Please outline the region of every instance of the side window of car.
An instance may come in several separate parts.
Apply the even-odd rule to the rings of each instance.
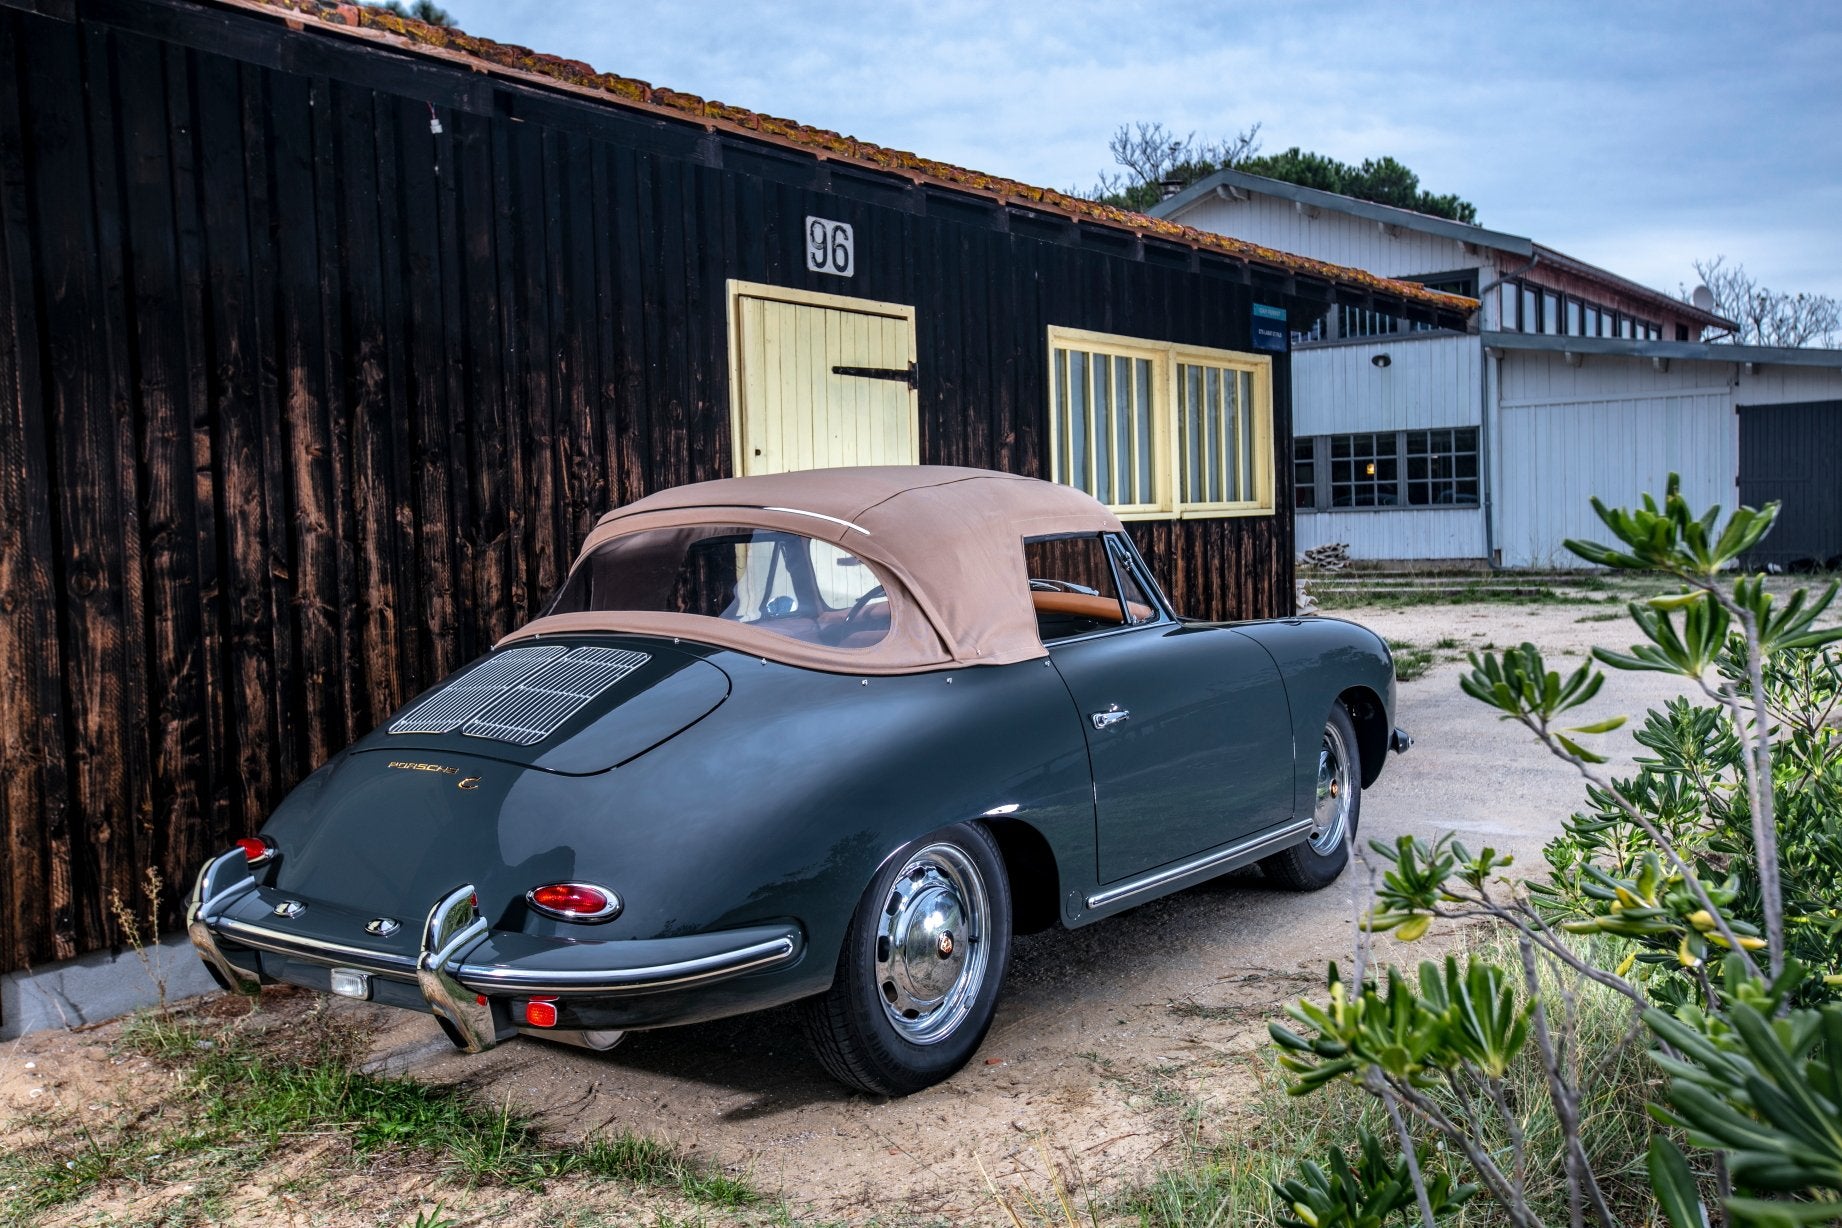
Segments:
[[[1046,643],[1123,625],[1129,621],[1116,584],[1108,546],[1102,534],[1026,539],[1023,548],[1040,637]]]

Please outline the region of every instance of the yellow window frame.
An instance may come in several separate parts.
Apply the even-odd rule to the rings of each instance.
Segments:
[[[1051,479],[1075,486],[1070,434],[1072,362],[1064,357],[1071,350],[1151,363],[1148,457],[1151,463],[1151,500],[1107,503],[1122,520],[1171,519],[1271,515],[1275,510],[1272,356],[1161,342],[1052,325],[1047,330]],[[1229,455],[1248,458],[1251,497],[1242,500],[1185,498],[1186,455],[1180,370],[1186,367],[1208,368],[1242,377],[1251,400],[1250,440],[1238,414],[1234,417],[1235,442],[1231,451],[1226,442],[1227,421],[1218,416],[1213,460],[1220,464],[1222,489],[1230,489]],[[1096,453],[1097,415],[1093,411],[1091,360],[1088,364],[1086,463],[1090,477]],[[1143,433],[1135,416],[1130,434],[1136,448]]]

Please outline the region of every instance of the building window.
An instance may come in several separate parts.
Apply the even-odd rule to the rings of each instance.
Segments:
[[[1518,299],[1518,286],[1512,282],[1504,282],[1500,288],[1500,327],[1506,331],[1513,331],[1518,329],[1517,303]]]
[[[1582,305],[1579,301],[1570,298],[1566,305],[1566,334],[1573,336],[1582,335]]]
[[[1339,305],[1339,336],[1345,338],[1357,338],[1387,335],[1400,331],[1400,322],[1391,314],[1371,309]]]
[[[1309,509],[1316,507],[1316,478],[1317,474],[1316,453],[1316,439],[1312,437],[1301,437],[1294,440],[1294,504],[1296,508]]]
[[[1585,319],[1584,335],[1590,337],[1598,336],[1600,331],[1600,311],[1598,307],[1588,304],[1584,309]]]
[[[1466,509],[1479,507],[1481,482],[1478,427],[1456,427],[1403,431],[1303,437],[1294,441],[1294,506],[1301,510],[1383,509],[1394,508]]]
[[[1256,425],[1252,370],[1243,366],[1181,361],[1177,364],[1178,415],[1182,475],[1181,494],[1183,507],[1223,509],[1258,503],[1254,455],[1268,435]]]
[[[1405,432],[1403,442],[1406,461],[1406,503],[1410,506],[1474,507],[1478,505],[1479,491],[1478,433],[1476,428],[1450,428]]]
[[[1535,289],[1524,285],[1521,289],[1520,317],[1522,331],[1533,333],[1540,332],[1539,294]]]
[[[1378,433],[1330,436],[1330,505],[1334,508],[1390,506],[1398,505],[1398,439],[1396,433]]]
[[[1274,509],[1271,361],[1267,356],[1175,345],[1053,327],[1049,331],[1052,479],[1083,489],[1126,518],[1268,514]]]
[[[1551,292],[1545,292],[1542,296],[1542,332],[1549,334],[1556,334],[1560,333],[1559,314],[1560,302],[1559,297]]]

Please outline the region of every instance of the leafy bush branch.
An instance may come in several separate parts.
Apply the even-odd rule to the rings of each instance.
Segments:
[[[1530,1106],[1511,1095],[1521,1066],[1536,1065],[1560,1136],[1570,1225],[1654,1222],[1659,1214],[1675,1228],[1704,1228],[1711,1200],[1726,1222],[1783,1225],[1842,1222],[1842,826],[1842,661],[1833,650],[1842,628],[1819,626],[1838,589],[1777,595],[1737,565],[1769,533],[1779,508],[1691,511],[1673,474],[1661,503],[1647,495],[1636,509],[1593,508],[1617,543],[1568,542],[1574,553],[1599,566],[1666,576],[1675,588],[1627,607],[1643,641],[1624,650],[1595,648],[1592,661],[1563,676],[1529,643],[1499,654],[1473,654],[1461,688],[1583,774],[1589,804],[1545,847],[1546,881],[1509,879],[1510,858],[1450,838],[1370,843],[1382,864],[1350,983],[1332,965],[1326,1003],[1300,1002],[1271,1032],[1298,1095],[1345,1082],[1380,1100],[1397,1128],[1392,1157],[1372,1135],[1361,1138],[1355,1163],[1339,1156],[1276,1188],[1307,1225],[1438,1221],[1473,1193],[1443,1171],[1425,1174],[1426,1137],[1462,1157],[1484,1192],[1518,1228],[1545,1225],[1531,1198]],[[1656,1126],[1641,1157],[1605,1154],[1582,1105],[1616,1052],[1587,1053],[1578,1030],[1577,994],[1586,982],[1619,995],[1631,1011],[1627,1041],[1644,1040],[1665,1085],[1649,1109]],[[1590,741],[1627,723],[1582,714],[1606,681],[1600,666],[1679,675],[1709,702],[1672,701],[1632,731],[1642,754],[1633,777],[1614,779]],[[1507,928],[1517,957],[1507,965],[1476,956],[1366,977],[1368,933],[1416,941],[1437,922],[1481,921]],[[1607,1166],[1643,1169],[1647,1196],[1634,1205],[1607,1184]]]

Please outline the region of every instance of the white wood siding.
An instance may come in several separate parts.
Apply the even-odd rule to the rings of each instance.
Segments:
[[[1494,452],[1496,542],[1505,566],[1581,566],[1562,544],[1569,537],[1605,540],[1606,532],[1589,505],[1594,495],[1613,505],[1631,505],[1644,493],[1661,493],[1670,472],[1681,474],[1684,493],[1694,506],[1733,506],[1738,472],[1738,432],[1728,364],[1678,363],[1658,373],[1647,361],[1589,359],[1580,367],[1568,367],[1559,355],[1513,352],[1503,360]]]
[[[1297,513],[1295,533],[1298,551],[1333,543],[1348,544],[1352,557],[1363,560],[1401,560],[1482,559],[1486,556],[1483,513],[1477,509],[1380,509]]]
[[[1370,343],[1301,347],[1293,352],[1294,435],[1301,436],[1352,432],[1474,425],[1480,421],[1479,340],[1476,336],[1421,336],[1408,334]],[[1375,356],[1386,353],[1391,364],[1380,369],[1373,363]]]
[[[1842,399],[1842,354],[1838,354],[1836,368],[1765,366],[1756,375],[1738,374],[1735,390],[1735,402],[1739,405],[1759,405]]]
[[[1391,235],[1377,223],[1328,210],[1299,209],[1294,202],[1256,194],[1250,200],[1233,202],[1214,197],[1201,200],[1173,219],[1181,223],[1293,253],[1389,276],[1425,274],[1478,267],[1480,256],[1466,253],[1460,241],[1397,227]]]

